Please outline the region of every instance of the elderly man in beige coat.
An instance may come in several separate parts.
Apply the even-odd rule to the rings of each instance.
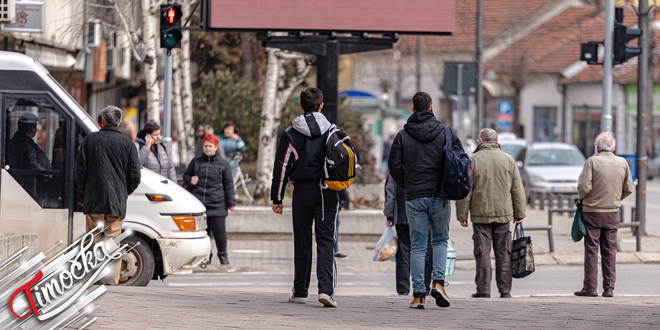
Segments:
[[[615,140],[611,132],[604,132],[596,137],[595,144],[597,155],[589,158],[586,162],[578,182],[578,192],[583,201],[583,221],[586,228],[585,244],[584,279],[582,290],[575,292],[575,296],[598,296],[596,291],[598,272],[598,250],[600,245],[603,280],[603,297],[612,297],[616,276],[616,240],[619,221],[619,210],[621,206],[621,201],[633,192],[633,184],[629,167],[626,160],[613,154],[615,147]]]
[[[525,210],[526,203],[524,190],[518,168],[513,158],[501,150],[500,146],[497,142],[497,133],[491,129],[482,129],[479,135],[479,145],[471,158],[473,169],[473,188],[468,197],[456,203],[457,217],[463,227],[468,227],[468,213],[470,214],[473,225],[474,254],[476,262],[476,273],[475,280],[478,291],[471,297],[478,298],[490,298],[492,270],[490,260],[491,245],[493,246],[496,262],[496,279],[501,298],[509,298],[512,284],[511,256],[512,240],[509,222],[514,221],[518,224],[522,223],[526,215]]]

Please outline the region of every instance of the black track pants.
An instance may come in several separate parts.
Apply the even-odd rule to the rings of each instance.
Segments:
[[[315,226],[314,229],[316,237],[317,249],[317,276],[319,293],[327,294],[333,296],[336,284],[336,268],[333,249],[336,238],[335,223],[338,210],[338,196],[337,191],[322,188],[318,185],[301,185],[294,188],[292,206],[294,241],[294,263],[295,269],[293,293],[297,297],[307,297],[311,274],[312,260],[312,222]]]
[[[210,238],[212,233],[215,241],[218,252],[218,256],[227,255],[227,235],[226,231],[225,222],[226,217],[222,216],[212,216],[207,218],[207,233]]]

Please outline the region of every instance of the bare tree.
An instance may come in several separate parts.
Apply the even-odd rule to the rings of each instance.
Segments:
[[[182,83],[182,94],[181,92],[182,106],[183,130],[185,137],[185,145],[179,144],[182,163],[189,163],[195,155],[194,151],[195,145],[195,134],[193,122],[193,107],[192,88],[190,64],[190,33],[187,29],[182,32],[182,37],[180,55],[180,63]],[[191,0],[181,0],[182,12],[182,17],[183,23],[187,21],[191,14]]]
[[[305,79],[311,68],[303,56],[296,54],[290,54],[274,48],[268,48],[268,62],[261,120],[256,178],[255,201],[265,202],[269,196],[272,177],[272,166],[276,151],[277,136],[282,110],[294,89]],[[295,61],[295,72],[288,78],[285,68],[291,61]]]
[[[159,100],[160,92],[157,76],[156,36],[155,27],[156,14],[161,1],[157,0],[142,0],[143,39],[145,46],[145,56],[144,60],[145,68],[147,95],[147,115],[148,119],[158,122],[160,121],[160,98]]]
[[[179,155],[180,164],[188,164],[185,146],[187,137],[185,131],[182,108],[181,87],[182,80],[181,78],[180,59],[179,52],[172,52],[173,60],[173,75],[172,73],[173,81],[172,86],[173,94],[172,107],[174,120],[173,121],[173,127],[177,137],[177,144]]]

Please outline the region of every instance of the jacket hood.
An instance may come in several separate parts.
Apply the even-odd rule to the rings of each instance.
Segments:
[[[421,142],[426,142],[433,141],[442,131],[444,126],[441,122],[437,120],[432,112],[427,110],[419,111],[412,114],[404,126],[404,130],[414,138]]]
[[[492,150],[494,149],[501,150],[501,147],[498,142],[490,141],[486,142],[483,142],[478,145],[476,151],[475,149],[475,153],[482,150]]]
[[[307,112],[293,119],[291,122],[292,127],[297,131],[309,137],[313,137],[320,136],[326,133],[330,129],[331,124],[322,113],[318,112]]]

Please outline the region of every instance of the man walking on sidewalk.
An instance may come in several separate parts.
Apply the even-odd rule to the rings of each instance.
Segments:
[[[424,309],[426,290],[424,282],[425,257],[430,230],[433,249],[432,295],[439,307],[448,307],[450,303],[445,290],[445,273],[450,215],[450,201],[435,197],[436,184],[441,178],[441,167],[444,147],[446,142],[443,123],[434,117],[431,97],[426,92],[417,92],[413,98],[413,112],[402,130],[396,136],[389,155],[388,166],[392,177],[398,185],[405,188],[406,212],[409,224],[411,240],[411,260],[414,298],[410,305],[411,308]],[[452,140],[462,148],[460,141],[452,131]]]
[[[513,219],[518,224],[522,223],[525,216],[526,198],[518,168],[513,158],[501,150],[496,131],[487,128],[480,131],[478,139],[479,145],[471,158],[473,174],[473,185],[471,193],[464,199],[456,202],[457,217],[463,227],[468,227],[468,213],[473,223],[474,256],[476,263],[476,273],[475,280],[477,288],[473,298],[490,298],[492,271],[490,259],[491,243],[493,247],[496,260],[496,279],[501,298],[509,298],[512,285],[511,254],[512,242],[510,223]]]
[[[122,135],[118,127],[121,123],[122,115],[122,110],[114,106],[109,106],[101,111],[103,126],[100,131],[89,134],[82,142],[76,161],[75,180],[84,197],[83,213],[86,217],[86,232],[90,231],[101,223],[107,227],[104,231],[106,239],[113,239],[121,235],[121,230],[126,213],[127,198],[139,186],[141,179],[139,160],[136,147],[128,137]],[[120,276],[121,261],[117,261],[112,264],[112,272],[106,278],[105,284],[118,285]]]
[[[603,281],[603,297],[613,297],[613,291],[616,278],[616,242],[621,202],[633,192],[633,182],[627,161],[613,154],[615,147],[615,140],[611,132],[603,132],[597,136],[595,141],[596,155],[587,159],[578,182],[578,192],[583,201],[583,208],[582,219],[586,229],[586,234],[584,238],[585,252],[583,289],[574,293],[577,296],[597,296],[598,258],[598,249],[600,244]]]
[[[283,208],[282,202],[287,183],[290,179],[294,185],[292,207],[294,242],[294,264],[295,272],[293,289],[288,301],[295,303],[306,303],[311,274],[312,258],[312,223],[314,223],[317,247],[317,274],[319,295],[318,300],[326,307],[338,307],[333,298],[336,282],[336,268],[333,249],[336,240],[335,223],[337,216],[339,199],[337,191],[324,188],[322,184],[326,137],[331,124],[320,111],[323,107],[323,94],[318,88],[307,88],[300,94],[300,106],[305,113],[294,119],[282,135],[279,144],[274,165],[271,193],[274,213],[282,214]]]

